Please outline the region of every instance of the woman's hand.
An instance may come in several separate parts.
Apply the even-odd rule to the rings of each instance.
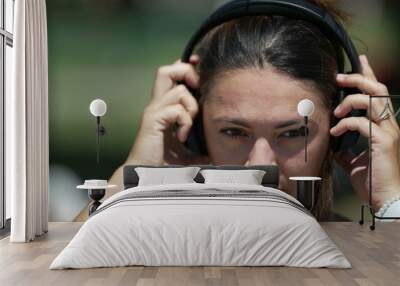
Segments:
[[[372,206],[375,211],[378,211],[385,201],[400,193],[400,158],[399,154],[400,142],[400,130],[393,113],[391,113],[389,118],[382,119],[382,112],[388,104],[393,109],[390,99],[386,98],[373,98],[371,115],[369,112],[369,95],[388,95],[387,87],[381,83],[377,81],[373,71],[368,62],[366,56],[360,56],[360,60],[362,65],[362,74],[339,74],[337,77],[337,84],[342,87],[357,88],[365,94],[353,94],[346,97],[338,106],[334,111],[335,116],[342,119],[331,130],[332,136],[339,136],[348,131],[358,131],[363,137],[369,137],[369,119],[365,117],[356,117],[342,118],[353,109],[364,109],[368,110],[367,116],[372,119]],[[368,177],[368,150],[366,150],[357,156],[347,151],[339,153],[336,159],[341,166],[348,172],[351,178],[352,185],[356,192],[363,201],[368,201],[369,182]]]
[[[144,111],[134,145],[126,163],[147,164],[151,165],[176,164],[191,164],[189,154],[180,142],[186,141],[188,134],[193,123],[193,119],[199,110],[197,101],[183,84],[177,84],[177,82],[184,82],[190,87],[194,89],[198,88],[199,82],[199,77],[193,66],[199,62],[199,57],[195,55],[190,58],[190,63],[183,63],[178,61],[171,65],[163,66],[158,69],[155,81],[153,87],[150,102]],[[178,129],[174,130],[175,125],[178,125]]]

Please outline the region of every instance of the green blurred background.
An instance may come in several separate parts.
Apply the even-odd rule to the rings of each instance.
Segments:
[[[216,7],[225,1],[165,0],[47,0],[49,64],[50,173],[50,221],[68,221],[73,219],[88,201],[86,193],[75,190],[75,186],[85,179],[100,178],[108,179],[116,168],[124,162],[133,143],[141,114],[143,109],[148,102],[155,72],[159,66],[172,63],[179,58],[186,43],[201,21]],[[399,40],[395,18],[400,16],[399,1],[358,0],[356,1],[339,1],[345,10],[354,16],[349,30],[360,52],[367,54],[380,80],[387,84],[391,93],[399,93],[399,72],[396,73],[394,63],[398,62]],[[352,193],[347,181],[339,171],[340,181],[343,186],[335,196],[335,211],[353,219],[358,219],[360,202]],[[89,112],[89,104],[95,97],[107,101],[108,111],[102,122],[106,128],[106,134],[101,140],[101,165],[96,165],[96,154],[95,119]]]

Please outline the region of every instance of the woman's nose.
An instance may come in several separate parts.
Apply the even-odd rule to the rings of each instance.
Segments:
[[[255,165],[277,165],[275,154],[274,150],[271,147],[271,146],[266,138],[262,137],[257,139],[249,155],[248,159],[245,164],[246,166]]]

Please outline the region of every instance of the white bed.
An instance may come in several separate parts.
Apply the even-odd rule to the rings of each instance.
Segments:
[[[350,263],[327,235],[315,219],[296,199],[279,190],[259,185],[187,183],[151,186],[137,186],[118,193],[106,200],[81,228],[74,238],[50,265],[50,269],[108,267],[135,265],[158,266],[274,266],[348,268]]]

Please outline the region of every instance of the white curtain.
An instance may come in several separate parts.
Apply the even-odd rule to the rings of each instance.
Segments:
[[[6,166],[9,170],[6,174],[6,186],[11,188],[11,231],[10,242],[27,242],[32,240],[46,232],[48,228],[48,70],[47,47],[47,28],[45,0],[16,0],[15,4],[14,33],[14,49],[13,91],[10,97],[6,99],[7,108],[6,115]]]

